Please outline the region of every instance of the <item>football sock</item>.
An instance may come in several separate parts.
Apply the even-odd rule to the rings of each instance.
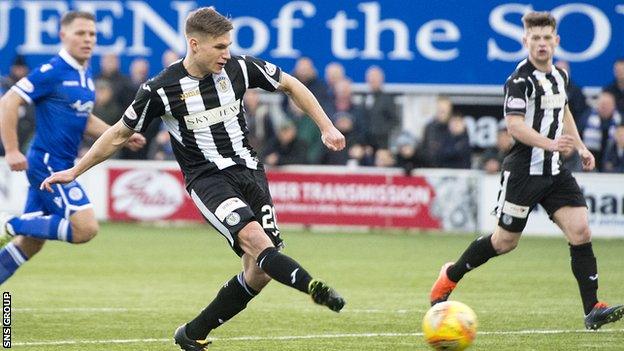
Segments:
[[[487,262],[489,259],[498,255],[492,244],[491,239],[492,235],[482,236],[473,241],[458,260],[453,265],[448,268],[447,273],[448,278],[452,281],[457,282],[469,271]]]
[[[273,279],[285,285],[290,286],[307,294],[308,293],[308,286],[312,278],[307,271],[291,258],[279,252],[277,248],[271,247],[266,249],[258,255],[257,262],[258,266]]]
[[[12,242],[9,242],[5,247],[0,250],[0,284],[4,283],[7,279],[11,277],[18,268],[28,259],[24,253]]]
[[[68,242],[72,242],[72,232],[71,223],[66,219],[57,215],[50,215],[46,216],[36,216],[30,217],[28,216],[16,217],[8,221],[7,228],[13,235],[22,235],[40,239],[51,240],[55,240]]]
[[[572,270],[578,284],[585,314],[586,315],[593,309],[594,305],[598,302],[597,297],[598,282],[597,263],[593,252],[592,243],[590,242],[579,245],[570,245],[571,264]]]
[[[186,331],[188,337],[195,340],[202,340],[206,339],[209,332],[227,321],[246,308],[248,303],[257,293],[244,281],[243,271],[224,284],[213,301],[194,319],[187,324]]]

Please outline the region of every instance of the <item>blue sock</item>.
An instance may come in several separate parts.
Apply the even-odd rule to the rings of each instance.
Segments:
[[[16,217],[8,221],[7,228],[13,235],[22,235],[45,240],[55,240],[68,242],[72,242],[72,231],[70,222],[66,219],[57,215],[49,215],[47,216],[38,216],[30,217],[24,216],[20,217]]]
[[[12,242],[8,243],[1,251],[0,249],[0,284],[3,284],[7,279],[11,277],[18,268],[28,259],[20,249]]]

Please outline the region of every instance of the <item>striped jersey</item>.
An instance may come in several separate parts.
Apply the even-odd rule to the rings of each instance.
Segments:
[[[562,134],[564,110],[567,103],[567,90],[569,79],[567,72],[553,65],[550,74],[540,71],[526,58],[517,67],[513,74],[507,79],[504,89],[505,94],[504,107],[504,115],[523,115],[525,124],[549,139],[554,139]],[[552,152],[536,147],[530,146],[517,141],[505,159],[502,167],[507,171],[528,173],[530,175],[558,175],[561,165],[559,152]]]
[[[247,139],[248,129],[244,114],[243,95],[247,89],[260,88],[269,91],[275,91],[279,85],[281,69],[271,63],[249,56],[232,56],[219,74],[210,74],[202,78],[193,77],[187,71],[180,60],[163,70],[160,74],[144,83],[139,89],[133,102],[124,113],[123,121],[126,126],[137,132],[143,132],[154,119],[161,118],[170,135],[174,153],[185,177],[186,185],[190,184],[201,175],[207,175],[234,165],[241,165],[251,169],[262,167]]]

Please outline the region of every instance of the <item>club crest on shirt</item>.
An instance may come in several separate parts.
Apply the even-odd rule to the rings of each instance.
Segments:
[[[83,198],[83,193],[81,189],[77,187],[74,187],[70,189],[68,193],[70,199],[74,201],[77,201]]]
[[[223,76],[219,76],[216,81],[216,87],[217,87],[219,91],[224,92],[224,93],[228,91],[230,86],[229,82],[227,78]]]

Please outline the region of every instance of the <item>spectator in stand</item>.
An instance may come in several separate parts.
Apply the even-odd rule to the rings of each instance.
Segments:
[[[341,131],[346,138],[346,148],[338,152],[328,152],[324,148],[321,163],[325,164],[342,165],[349,163],[356,165],[364,165],[372,163],[373,155],[373,149],[364,145],[365,140],[362,126],[363,112],[361,108],[353,103],[353,99],[351,81],[347,79],[342,79],[334,83],[335,94],[334,113],[331,117],[337,129]]]
[[[481,168],[489,174],[497,174],[501,171],[503,159],[511,149],[514,144],[513,138],[507,129],[505,121],[501,120],[498,130],[496,147],[484,151],[482,158]]]
[[[95,81],[95,101],[92,113],[97,116],[103,121],[109,125],[113,125],[121,118],[123,111],[114,98],[113,91],[111,84],[108,80],[101,79]],[[94,143],[94,139],[87,135],[85,135],[80,146],[78,157],[82,157]],[[119,155],[116,155],[112,158],[115,158]]]
[[[178,54],[174,51],[170,49],[164,52],[161,58],[162,67],[163,69],[169,66],[173,63],[181,58],[179,54]]]
[[[120,73],[120,63],[118,55],[114,53],[108,53],[101,56],[100,63],[100,73],[96,80],[104,79],[108,80],[112,86],[114,94],[114,98],[120,106],[128,106],[132,101],[135,95],[136,90],[132,89],[132,85],[129,77]]]
[[[287,118],[294,123],[298,141],[304,143],[306,147],[305,157],[306,163],[315,164],[320,164],[324,150],[326,149],[322,143],[320,131],[312,119],[307,116],[303,110],[298,107],[292,99],[289,99],[289,104],[287,114]]]
[[[149,63],[145,58],[135,58],[130,65],[130,74],[129,87],[133,93],[127,96],[127,103],[121,106],[128,107],[134,99],[135,92],[139,90],[141,85],[149,79],[149,72],[150,68]],[[146,146],[138,150],[134,151],[127,148],[121,150],[119,156],[120,159],[133,160],[146,160],[151,149],[151,144],[161,130],[161,123],[153,123],[142,133],[146,141]]]
[[[381,167],[385,168],[390,167],[394,167],[396,163],[396,162],[393,155],[389,149],[378,149],[375,153],[375,158],[374,165],[377,167]]]
[[[18,113],[18,120],[17,131],[20,151],[25,154],[29,147],[35,128],[35,111],[34,106],[30,104],[19,106]],[[30,70],[26,62],[25,57],[21,55],[17,55],[9,69],[9,75],[3,79],[0,79],[0,96],[11,88],[18,81],[29,74]],[[4,155],[4,150],[0,144],[0,155]]]
[[[142,84],[149,79],[149,75],[150,67],[149,63],[146,59],[142,58],[136,58],[131,62],[130,69],[130,78],[131,84],[135,91],[139,88],[141,84]]]
[[[614,139],[610,141],[604,156],[604,165],[603,170],[604,172],[619,173],[624,173],[624,123],[620,123],[616,128],[615,132]]]
[[[18,81],[29,74],[30,70],[26,62],[25,57],[21,55],[17,55],[13,61],[9,69],[9,75],[3,79],[0,79],[3,90],[6,91],[8,90]]]
[[[121,117],[123,112],[122,108],[114,98],[113,88],[109,80],[101,79],[96,81],[95,88],[96,97],[94,107],[92,112],[109,125],[114,125]]]
[[[406,175],[411,175],[412,171],[417,168],[422,167],[423,163],[419,155],[416,151],[416,139],[411,133],[407,131],[403,131],[399,136],[396,141],[396,153],[395,157],[396,161],[396,166],[404,169]]]
[[[148,159],[163,161],[161,160],[175,160],[175,156],[173,152],[173,148],[170,139],[170,135],[166,128],[164,124],[160,124],[161,129],[150,145],[150,149],[148,153]]]
[[[610,85],[603,87],[603,91],[610,92],[614,96],[616,103],[617,108],[620,112],[624,113],[624,58],[620,58],[615,61],[613,67],[614,81]]]
[[[451,117],[448,124],[449,130],[449,137],[444,141],[441,153],[441,167],[446,168],[467,169],[471,168],[471,149],[465,123],[462,114],[456,111]]]
[[[324,78],[327,85],[330,98],[333,103],[335,98],[335,87],[336,83],[344,79],[348,79],[345,74],[344,66],[337,62],[330,62],[325,68]]]
[[[388,149],[390,136],[396,129],[400,127],[400,121],[398,117],[394,100],[394,96],[383,91],[383,86],[385,78],[383,70],[377,66],[370,66],[366,72],[366,81],[368,85],[369,91],[364,97],[364,123],[368,138],[368,142],[375,150],[380,149]]]
[[[332,106],[332,101],[329,94],[329,89],[326,83],[319,79],[318,76],[317,71],[311,59],[307,57],[301,57],[296,62],[293,75],[309,89],[317,99],[322,107],[330,117],[333,113]],[[288,109],[288,103],[285,99],[283,105],[284,110]]]
[[[616,107],[614,95],[607,91],[603,91],[599,96],[595,109],[589,114],[586,125],[582,133],[582,138],[584,143],[594,156],[596,163],[596,169],[602,171],[602,160],[608,141],[613,138],[616,125],[620,124],[622,120],[621,116]]]
[[[586,118],[590,110],[585,96],[583,93],[581,88],[570,78],[567,90],[568,102],[569,107],[576,124],[578,130],[581,132],[585,124]],[[559,60],[554,65],[568,72],[568,77],[571,77],[571,72],[569,63],[567,61]]]
[[[443,146],[443,141],[449,137],[449,128],[448,124],[452,114],[453,106],[449,97],[441,96],[437,98],[436,107],[436,111],[434,117],[425,127],[421,143],[418,151],[425,163],[425,167],[441,167],[442,162],[441,157],[441,153]]]
[[[277,134],[277,139],[265,148],[263,160],[266,165],[273,166],[278,166],[294,164],[304,164],[308,163],[306,150],[307,146],[305,142],[297,138],[297,130],[295,124],[289,119],[285,119],[280,122]]]
[[[260,99],[260,93],[255,89],[248,89],[243,98],[246,118],[247,128],[249,130],[248,139],[250,144],[255,151],[259,154],[263,154],[263,148],[269,143],[273,142],[276,137],[275,126],[279,124],[279,118],[275,113],[271,113],[270,107],[265,104],[261,104]]]

